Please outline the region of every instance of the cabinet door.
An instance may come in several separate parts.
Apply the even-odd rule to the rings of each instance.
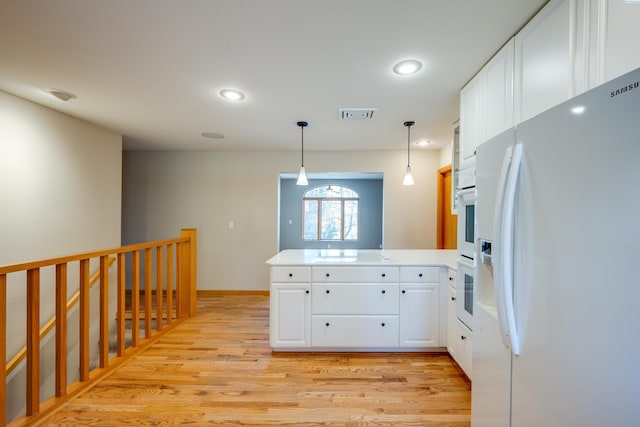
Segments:
[[[472,379],[472,332],[461,322],[457,320],[458,346],[457,357],[453,357],[469,378]]]
[[[514,41],[512,38],[489,62],[483,69],[482,73],[485,73],[486,90],[485,101],[485,132],[481,143],[497,135],[507,129],[513,126],[513,111],[514,107],[513,88]]]
[[[311,319],[310,306],[310,283],[272,283],[270,297],[270,345],[275,348],[282,347],[310,347],[310,323]]]
[[[456,289],[452,286],[448,286],[447,313],[447,349],[453,358],[457,360],[458,356],[459,341],[458,332],[456,310]]]
[[[400,308],[400,346],[405,347],[436,347],[440,346],[439,333],[439,283],[422,284],[414,283],[401,283]]]
[[[459,137],[460,165],[461,169],[466,167],[475,163],[475,151],[477,146],[482,142],[483,136],[483,131],[484,91],[483,76],[481,72],[469,82],[462,90],[460,94],[460,133]]]
[[[600,29],[599,40],[604,49],[604,75],[601,82],[606,82],[640,67],[640,4],[631,2],[608,0],[600,0],[601,5],[599,19]]]
[[[571,8],[571,0],[552,0],[515,36],[515,78],[514,82],[515,114],[516,124],[526,120],[566,100],[575,94],[574,81],[574,62],[576,54],[577,38],[577,8]]]

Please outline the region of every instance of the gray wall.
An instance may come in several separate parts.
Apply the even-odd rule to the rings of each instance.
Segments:
[[[283,178],[280,182],[280,250],[290,249],[327,248],[329,244],[331,248],[360,249],[381,249],[383,234],[383,179],[309,179],[309,186],[298,186],[295,179],[287,179]],[[327,184],[340,185],[351,189],[359,194],[359,241],[303,241],[302,236],[302,198],[304,192],[314,187]]]

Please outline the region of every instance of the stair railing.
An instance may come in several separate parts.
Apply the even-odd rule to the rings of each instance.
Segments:
[[[154,340],[182,321],[195,314],[196,294],[197,253],[195,229],[183,229],[179,238],[125,246],[117,248],[0,267],[0,425],[7,417],[7,374],[10,366],[6,363],[7,335],[7,276],[16,273],[26,272],[26,344],[25,349],[26,367],[26,414],[15,420],[12,425],[27,425],[47,415],[71,397],[88,387],[125,360],[143,349]],[[42,338],[40,324],[40,270],[45,267],[55,267],[55,357],[55,395],[44,402],[40,402],[40,342]],[[67,315],[69,308],[67,298],[67,266],[73,262],[79,262],[79,381],[67,386]],[[114,255],[117,263],[116,292],[116,330],[117,342],[115,357],[109,358],[109,261]],[[90,315],[90,287],[89,266],[92,259],[99,259],[99,313]],[[90,345],[89,332],[90,320],[99,317],[99,367],[90,372]],[[130,292],[131,324],[132,334],[130,346],[125,348],[125,326],[126,296]],[[141,283],[144,287],[144,342],[140,342],[139,335]],[[152,328],[152,303],[155,290],[156,328]],[[127,288],[127,253],[130,260],[130,291]],[[141,260],[144,256],[144,277],[141,277]],[[166,326],[161,322],[166,308]]]

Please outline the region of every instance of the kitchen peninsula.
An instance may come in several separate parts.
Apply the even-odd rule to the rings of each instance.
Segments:
[[[270,345],[276,351],[446,351],[447,288],[450,281],[455,280],[456,250],[367,250],[301,249],[283,251],[266,261],[271,268],[270,307]]]

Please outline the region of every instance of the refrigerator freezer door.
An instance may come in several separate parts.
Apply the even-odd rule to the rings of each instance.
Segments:
[[[518,126],[516,140],[524,146],[525,160],[522,167],[515,219],[514,260],[516,322],[521,333],[521,355],[512,357],[512,425],[519,427],[558,426],[566,427],[640,426],[640,365],[637,360],[640,347],[640,283],[637,265],[640,251],[640,69],[552,109]],[[583,114],[572,113],[572,108],[583,107]]]

